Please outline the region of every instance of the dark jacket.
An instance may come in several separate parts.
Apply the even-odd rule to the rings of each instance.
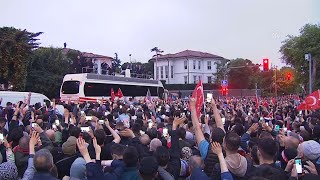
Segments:
[[[193,169],[190,177],[190,180],[208,180],[210,179],[201,169],[197,168],[195,169]]]
[[[123,180],[140,180],[140,176],[138,170],[138,168],[136,167],[125,167],[123,173],[121,175],[120,179]]]
[[[32,180],[56,180],[58,179],[54,177],[48,172],[36,172],[33,177]]]
[[[61,179],[65,176],[70,176],[70,171],[72,163],[79,157],[79,154],[78,153],[70,156],[64,156],[66,157],[62,159],[56,163],[56,165],[58,172],[58,178]]]
[[[263,177],[272,180],[287,180],[288,178],[285,171],[279,167],[278,167],[274,164],[263,164],[257,167],[253,167],[252,170],[252,174],[250,174],[250,177],[254,176]]]
[[[166,169],[165,170],[174,176],[175,179],[178,179],[180,175],[181,164],[180,157],[179,140],[177,133],[177,130],[173,130],[175,131],[171,131],[171,141],[170,156],[170,160],[168,164]]]
[[[106,179],[115,180],[119,179],[122,173],[123,173],[124,167],[125,165],[123,161],[119,160],[115,160],[111,163],[111,167],[112,171],[107,173],[103,173],[103,172],[100,159],[95,162],[87,163],[86,166],[87,179],[89,180],[93,180]]]

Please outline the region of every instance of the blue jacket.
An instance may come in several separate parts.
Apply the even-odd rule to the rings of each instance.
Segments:
[[[94,162],[88,163],[86,165],[87,179],[90,180],[98,180],[103,179],[114,180],[118,180],[123,172],[124,166],[124,162],[119,160],[115,160],[111,163],[111,167],[113,170],[112,172],[104,173],[103,172],[100,159],[99,161],[98,159],[94,164]]]
[[[124,171],[120,178],[122,180],[140,180],[140,177],[137,167],[126,167],[125,166]]]

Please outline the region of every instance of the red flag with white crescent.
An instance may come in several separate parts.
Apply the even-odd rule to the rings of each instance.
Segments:
[[[296,108],[299,110],[313,110],[320,109],[320,90],[318,90],[314,92],[307,96],[303,102]]]
[[[202,81],[199,81],[195,89],[192,94],[192,98],[195,98],[196,100],[196,107],[197,117],[199,118],[201,114],[201,110],[203,106],[204,100],[203,86]]]

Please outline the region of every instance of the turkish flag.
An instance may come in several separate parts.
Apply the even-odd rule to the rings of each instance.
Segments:
[[[320,109],[320,90],[318,90],[314,92],[307,96],[305,100],[296,108],[299,110],[311,110]]]
[[[115,97],[115,94],[113,88],[111,88],[111,101],[114,101]]]
[[[196,100],[196,109],[197,117],[199,118],[201,114],[201,110],[203,106],[204,100],[203,86],[202,81],[199,80],[199,81],[195,89],[192,94],[192,98],[195,98]]]
[[[118,97],[121,98],[123,97],[123,94],[120,88],[119,87],[117,94]]]

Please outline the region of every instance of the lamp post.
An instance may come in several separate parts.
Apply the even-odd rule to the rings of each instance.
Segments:
[[[313,93],[312,92],[312,58],[310,53],[306,53],[308,54],[305,54],[305,60],[309,61],[309,94]]]

